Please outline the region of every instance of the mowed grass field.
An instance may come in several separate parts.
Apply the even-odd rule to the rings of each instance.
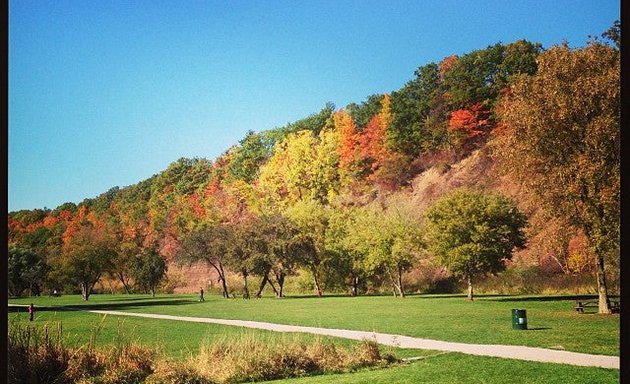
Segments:
[[[105,309],[134,312],[262,321],[287,324],[372,331],[466,343],[523,345],[598,354],[619,355],[619,315],[577,314],[573,308],[575,296],[481,296],[469,303],[462,295],[421,295],[398,299],[387,296],[355,297],[299,297],[226,300],[215,296],[207,296],[205,302],[198,302],[196,295],[160,295],[155,298],[145,295],[92,295],[87,303],[78,296],[69,295],[55,298],[47,297],[12,299],[9,303],[26,304],[32,302],[39,307],[34,324],[52,328],[61,323],[68,344],[79,345],[87,343],[92,335],[96,335],[97,345],[122,343],[133,341],[156,346],[173,358],[185,358],[195,354],[201,343],[246,335],[272,339],[323,338],[315,335],[289,335],[235,327],[174,321],[100,315],[82,311],[67,311],[68,307],[84,309]],[[473,382],[502,383],[518,378],[520,382],[537,383],[614,383],[619,381],[619,370],[614,370],[529,362],[441,352],[397,349],[394,354],[399,357],[425,357],[420,360],[386,369],[372,370],[340,375],[331,375],[282,381],[301,383],[420,383],[424,382],[439,383]],[[511,330],[511,308],[527,309],[529,331]],[[13,321],[28,322],[26,308],[12,309],[9,314],[9,327]],[[334,340],[339,344],[353,344],[348,340]]]

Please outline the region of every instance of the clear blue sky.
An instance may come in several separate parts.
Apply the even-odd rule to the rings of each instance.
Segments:
[[[414,69],[452,54],[463,54],[499,42],[508,43],[522,38],[548,46],[567,40],[572,47],[583,46],[590,34],[598,36],[619,18],[619,1],[540,0],[536,1],[392,0],[225,1],[157,0],[10,0],[9,5],[9,84],[8,211],[59,206],[65,202],[78,202],[95,197],[116,185],[121,187],[137,183],[161,171],[180,157],[203,157],[212,160],[243,137],[247,130],[259,131],[281,126],[319,111],[329,100],[339,107],[364,100],[368,95],[397,90],[413,77]]]

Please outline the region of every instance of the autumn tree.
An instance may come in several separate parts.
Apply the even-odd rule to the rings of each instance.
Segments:
[[[309,196],[313,179],[312,168],[314,156],[313,149],[316,145],[316,139],[312,132],[306,130],[291,134],[275,146],[274,153],[270,159],[260,170],[260,175],[258,185],[259,190],[273,203],[283,205]]]
[[[356,164],[359,151],[359,134],[352,118],[345,111],[341,110],[334,115],[335,128],[339,133],[339,139],[337,151],[339,155],[339,167],[347,177],[357,177],[359,170]]]
[[[564,218],[586,235],[596,259],[599,313],[610,313],[606,276],[606,258],[614,262],[619,256],[620,142],[620,67],[619,50],[593,41],[586,48],[570,49],[566,44],[552,48],[540,55],[537,74],[533,76],[522,76],[514,82],[500,109],[502,129],[498,131],[495,147],[498,159],[504,170],[535,194],[549,213]]]
[[[462,147],[472,147],[464,149],[470,150],[475,144],[479,145],[488,134],[492,128],[494,124],[490,117],[491,111],[480,104],[482,103],[475,103],[469,108],[459,109],[452,112],[448,125],[448,131],[451,142],[455,149]]]
[[[327,205],[332,199],[339,194],[341,187],[341,182],[339,169],[340,159],[337,149],[339,145],[340,137],[339,131],[335,129],[333,117],[331,118],[325,127],[319,132],[317,143],[313,151],[313,157],[311,167],[312,180],[310,188],[311,192],[308,197]]]
[[[511,259],[513,250],[524,247],[525,241],[523,230],[526,224],[526,218],[516,207],[512,201],[501,195],[485,193],[463,189],[457,189],[435,202],[425,213],[427,221],[427,239],[429,251],[438,258],[440,264],[446,266],[451,273],[464,279],[468,285],[468,299],[473,301],[473,283],[475,279],[502,271],[505,267],[505,262]]]
[[[93,288],[103,275],[105,273],[111,270],[116,253],[113,238],[103,228],[99,228],[88,222],[82,224],[73,234],[64,247],[60,269],[66,277],[68,281],[80,287],[83,300],[88,301]]]

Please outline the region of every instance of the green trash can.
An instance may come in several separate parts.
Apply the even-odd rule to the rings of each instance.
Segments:
[[[526,330],[527,328],[527,321],[526,310],[524,309],[512,309],[512,329],[519,330]]]

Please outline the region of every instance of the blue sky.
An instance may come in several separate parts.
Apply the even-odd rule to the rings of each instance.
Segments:
[[[243,1],[141,0],[10,0],[9,5],[9,83],[8,211],[60,206],[63,202],[78,202],[95,197],[113,187],[132,185],[161,171],[180,157],[203,157],[212,160],[241,139],[248,130],[259,131],[281,126],[319,111],[329,100],[339,107],[365,100],[368,95],[397,90],[413,77],[414,69],[452,54],[462,54],[500,42],[507,43],[520,39],[543,43],[545,49],[566,39],[572,47],[583,46],[590,35],[600,36],[619,16],[619,1],[551,1],[377,0]]]

